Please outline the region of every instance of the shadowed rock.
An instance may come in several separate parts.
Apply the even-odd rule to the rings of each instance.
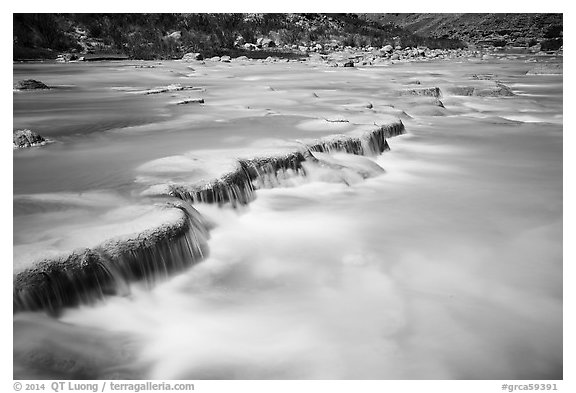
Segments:
[[[18,130],[13,132],[13,148],[15,149],[46,145],[47,141],[46,139],[38,134],[27,129],[22,130]]]
[[[46,89],[50,89],[47,85],[40,81],[29,79],[27,80],[23,80],[19,81],[14,85],[14,89],[23,90],[29,90]]]

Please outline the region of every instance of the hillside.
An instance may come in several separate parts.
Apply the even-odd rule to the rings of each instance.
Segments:
[[[541,44],[543,50],[556,50],[562,45],[563,25],[563,14],[538,14],[516,13],[501,14],[491,13],[486,14],[470,13],[389,13],[387,14],[363,14],[362,18],[384,25],[391,24],[402,27],[414,34],[428,37],[460,40],[470,44],[481,44],[499,46],[511,45],[524,47]]]
[[[278,51],[298,51],[300,46],[312,46],[319,44],[326,48],[350,46],[355,47],[379,47],[389,44],[396,46],[426,46],[430,48],[456,48],[464,46],[459,40],[417,35],[395,24],[384,24],[353,14],[14,14],[14,59],[45,58],[55,58],[58,53],[66,52],[88,54],[119,54],[134,58],[145,59],[181,57],[186,52],[199,52],[206,56],[221,54],[233,49],[249,52],[257,46]]]
[[[98,56],[107,55],[144,59],[177,58],[188,52],[199,52],[206,56],[236,53],[252,56],[264,56],[255,48],[288,53],[303,52],[302,47],[315,47],[318,43],[326,50],[347,47],[364,48],[388,45],[406,47],[426,46],[431,49],[460,48],[469,45],[515,46],[526,47],[540,46],[542,50],[555,50],[562,46],[563,26],[563,14],[400,14],[265,14],[261,13],[243,14],[14,14],[13,54],[14,60],[57,57],[61,53],[73,53]]]

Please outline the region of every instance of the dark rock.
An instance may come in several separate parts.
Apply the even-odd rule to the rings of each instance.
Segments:
[[[343,67],[354,67],[354,62],[352,61],[348,61],[347,63],[346,61],[343,65]]]
[[[46,139],[36,133],[35,133],[27,129],[23,129],[25,130],[20,130],[14,131],[13,136],[13,148],[15,149],[20,148],[24,148],[36,146],[40,146],[46,144]]]
[[[17,82],[14,86],[15,89],[24,90],[46,89],[50,89],[47,85],[42,82],[36,80],[30,79],[26,80],[22,80]]]
[[[543,51],[554,51],[559,49],[563,46],[563,42],[562,38],[553,38],[555,39],[550,39],[544,40],[540,42],[542,52]]]
[[[399,92],[400,95],[405,96],[422,96],[433,97],[437,98],[441,97],[441,93],[440,88],[436,87],[431,87],[429,88],[418,88],[403,90]]]
[[[195,103],[199,103],[203,104],[204,103],[204,99],[200,98],[200,99],[195,98],[197,99],[186,99],[178,102],[177,105],[183,105]]]
[[[267,38],[259,38],[257,41],[256,45],[259,47],[265,48],[269,48],[276,47],[276,43],[271,39]]]

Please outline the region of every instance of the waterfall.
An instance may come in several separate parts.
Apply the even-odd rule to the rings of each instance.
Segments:
[[[281,173],[290,172],[305,176],[306,172],[301,163],[308,161],[316,161],[313,155],[314,152],[325,153],[342,152],[357,155],[375,156],[390,149],[387,139],[405,133],[405,128],[402,120],[386,125],[378,126],[374,129],[357,135],[336,135],[302,143],[302,147],[296,151],[275,156],[258,157],[238,160],[234,170],[227,172],[219,178],[199,184],[185,185],[170,185],[167,189],[168,195],[193,203],[214,203],[220,205],[229,203],[234,207],[247,204],[255,199],[255,190],[279,184],[277,177]]]
[[[55,313],[63,307],[92,302],[106,295],[117,293],[131,281],[142,280],[150,284],[174,271],[180,271],[206,257],[208,232],[206,223],[197,211],[184,203],[169,203],[167,207],[179,209],[182,213],[178,221],[169,223],[123,239],[111,239],[93,248],[77,250],[68,255],[53,259],[47,259],[39,262],[32,267],[14,276],[13,307],[14,312],[43,309]]]
[[[202,260],[207,254],[208,226],[204,219],[191,205],[197,203],[230,204],[234,207],[248,204],[256,198],[255,190],[279,185],[278,175],[289,173],[306,176],[305,162],[323,162],[314,157],[314,153],[329,153],[340,152],[358,155],[376,155],[390,149],[386,139],[406,132],[400,120],[395,123],[378,127],[373,130],[355,135],[337,135],[303,143],[298,150],[282,154],[238,160],[234,169],[217,178],[201,184],[187,185],[171,185],[161,193],[177,198],[167,204],[167,208],[179,209],[182,214],[179,220],[124,239],[111,239],[93,248],[80,249],[64,256],[39,261],[33,267],[14,275],[13,312],[41,309],[56,313],[64,307],[90,303],[107,295],[119,294],[132,281],[143,281],[152,285],[156,279],[168,276],[171,272],[180,271]]]

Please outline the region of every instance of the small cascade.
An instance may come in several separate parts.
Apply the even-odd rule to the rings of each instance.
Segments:
[[[105,295],[116,294],[126,288],[130,282],[143,280],[152,285],[155,280],[167,277],[170,272],[182,270],[204,258],[207,254],[208,229],[204,219],[195,209],[183,203],[170,203],[168,207],[182,210],[181,219],[127,238],[109,240],[91,249],[77,250],[66,256],[41,261],[30,268],[14,276],[13,303],[13,312],[28,311],[43,309],[56,314],[62,307],[86,303],[91,303]]]
[[[357,155],[375,156],[389,150],[387,139],[405,133],[405,127],[401,120],[394,123],[380,126],[373,130],[363,133],[358,136],[348,135],[336,135],[309,142],[303,144],[302,149],[276,156],[259,157],[239,160],[235,168],[218,178],[206,183],[187,185],[169,185],[166,194],[193,203],[214,203],[220,205],[229,203],[234,207],[248,204],[256,198],[255,192],[257,189],[277,187],[280,183],[279,176],[289,174],[305,176],[306,170],[302,164],[306,161],[316,161],[313,153],[335,153],[340,152]]]
[[[387,140],[389,138],[401,135],[405,132],[405,128],[402,122],[400,122],[382,126],[380,128],[370,132],[365,133],[361,138],[361,142],[363,147],[363,155],[370,155],[374,156],[390,150]]]
[[[301,148],[275,155],[238,160],[224,175],[205,183],[189,185],[171,185],[160,193],[178,198],[167,204],[167,208],[179,209],[181,214],[179,219],[134,235],[106,241],[93,248],[79,249],[63,256],[43,260],[14,276],[13,303],[14,312],[43,309],[56,314],[63,307],[91,303],[106,295],[117,294],[128,290],[129,283],[139,280],[151,285],[158,279],[165,278],[172,272],[182,270],[205,258],[207,252],[208,226],[204,219],[191,205],[197,203],[224,204],[229,203],[234,207],[247,204],[255,199],[257,189],[277,187],[282,184],[281,179],[291,176],[306,176],[306,162],[343,168],[349,165],[361,168],[360,178],[369,176],[374,171],[361,163],[340,163],[327,157],[319,158],[321,154],[342,153],[357,155],[377,155],[389,149],[387,138],[404,133],[404,125],[400,121],[356,135],[338,135],[302,144]]]
[[[280,183],[279,177],[285,177],[289,174],[305,176],[305,171],[302,164],[307,158],[303,151],[296,151],[281,156],[263,157],[241,160],[240,163],[245,173],[247,173],[254,184],[255,189],[268,188],[277,187]]]
[[[240,165],[237,169],[224,175],[220,178],[204,184],[191,186],[173,185],[169,187],[168,195],[193,203],[214,203],[220,205],[227,203],[231,203],[234,207],[247,204],[255,198],[254,192],[255,190],[249,175]]]

